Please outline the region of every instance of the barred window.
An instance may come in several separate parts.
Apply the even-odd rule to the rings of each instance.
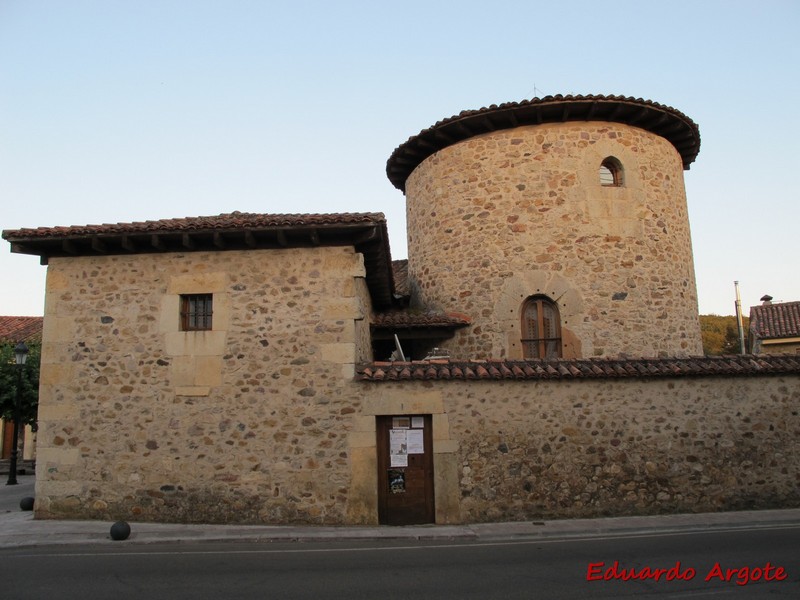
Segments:
[[[199,331],[212,329],[212,294],[193,294],[189,295],[181,295],[180,312],[181,331]]]
[[[561,345],[560,318],[558,308],[555,302],[544,296],[532,296],[525,301],[522,308],[522,316],[521,321],[523,357],[527,359],[534,358],[561,358]]]

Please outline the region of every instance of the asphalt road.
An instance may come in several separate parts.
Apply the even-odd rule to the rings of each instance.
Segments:
[[[733,598],[800,597],[800,526],[748,530],[567,539],[507,540],[492,542],[392,541],[353,543],[212,543],[157,544],[119,547],[84,545],[0,550],[0,579],[3,583],[3,598],[122,599],[243,598],[453,599],[580,598]],[[604,580],[616,560],[619,571],[665,570],[658,579]],[[670,569],[682,576],[670,581]]]

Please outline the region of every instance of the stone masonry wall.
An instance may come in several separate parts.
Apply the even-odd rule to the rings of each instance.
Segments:
[[[355,358],[369,358],[362,350],[364,321],[370,318],[362,257],[350,248],[311,249],[59,258],[52,259],[48,270],[40,396],[36,518],[89,518],[195,522],[290,522],[343,523],[349,510],[352,519],[370,518],[348,508],[354,503],[349,437],[360,402],[353,379]],[[213,330],[204,332],[179,332],[179,296],[194,293],[213,293]]]
[[[411,173],[406,185],[408,226],[409,280],[415,300],[426,306],[469,314],[474,323],[445,344],[455,359],[522,357],[519,320],[522,302],[530,295],[545,294],[558,302],[561,313],[565,357],[620,356],[681,356],[702,354],[692,253],[681,158],[670,142],[646,131],[615,123],[588,122],[528,126],[477,136],[448,147],[427,158]],[[597,172],[602,161],[612,155],[623,164],[623,187],[602,187]]]
[[[800,376],[746,378],[684,378],[571,381],[412,382],[365,384],[367,397],[402,398],[408,403],[424,397],[430,406],[439,406],[447,427],[439,442],[456,458],[434,473],[437,497],[455,497],[447,514],[437,515],[437,522],[525,521],[534,518],[565,518],[793,507],[800,507]]]

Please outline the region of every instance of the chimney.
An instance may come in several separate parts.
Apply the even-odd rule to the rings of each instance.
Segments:
[[[760,300],[762,303],[762,305],[771,305],[772,303],[773,297],[767,294],[761,297]]]

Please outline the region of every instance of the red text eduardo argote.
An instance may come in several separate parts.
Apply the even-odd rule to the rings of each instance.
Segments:
[[[635,567],[625,567],[620,565],[618,560],[609,564],[602,562],[589,563],[586,576],[586,581],[639,580],[668,581],[691,581],[697,576],[697,571],[691,567],[684,567],[679,560],[670,568],[653,568],[649,566]],[[709,582],[715,581],[734,582],[738,585],[743,586],[753,582],[762,581],[781,581],[786,579],[787,575],[784,567],[772,565],[769,561],[762,566],[723,567],[719,562],[715,562],[711,569],[704,575],[704,581]]]

